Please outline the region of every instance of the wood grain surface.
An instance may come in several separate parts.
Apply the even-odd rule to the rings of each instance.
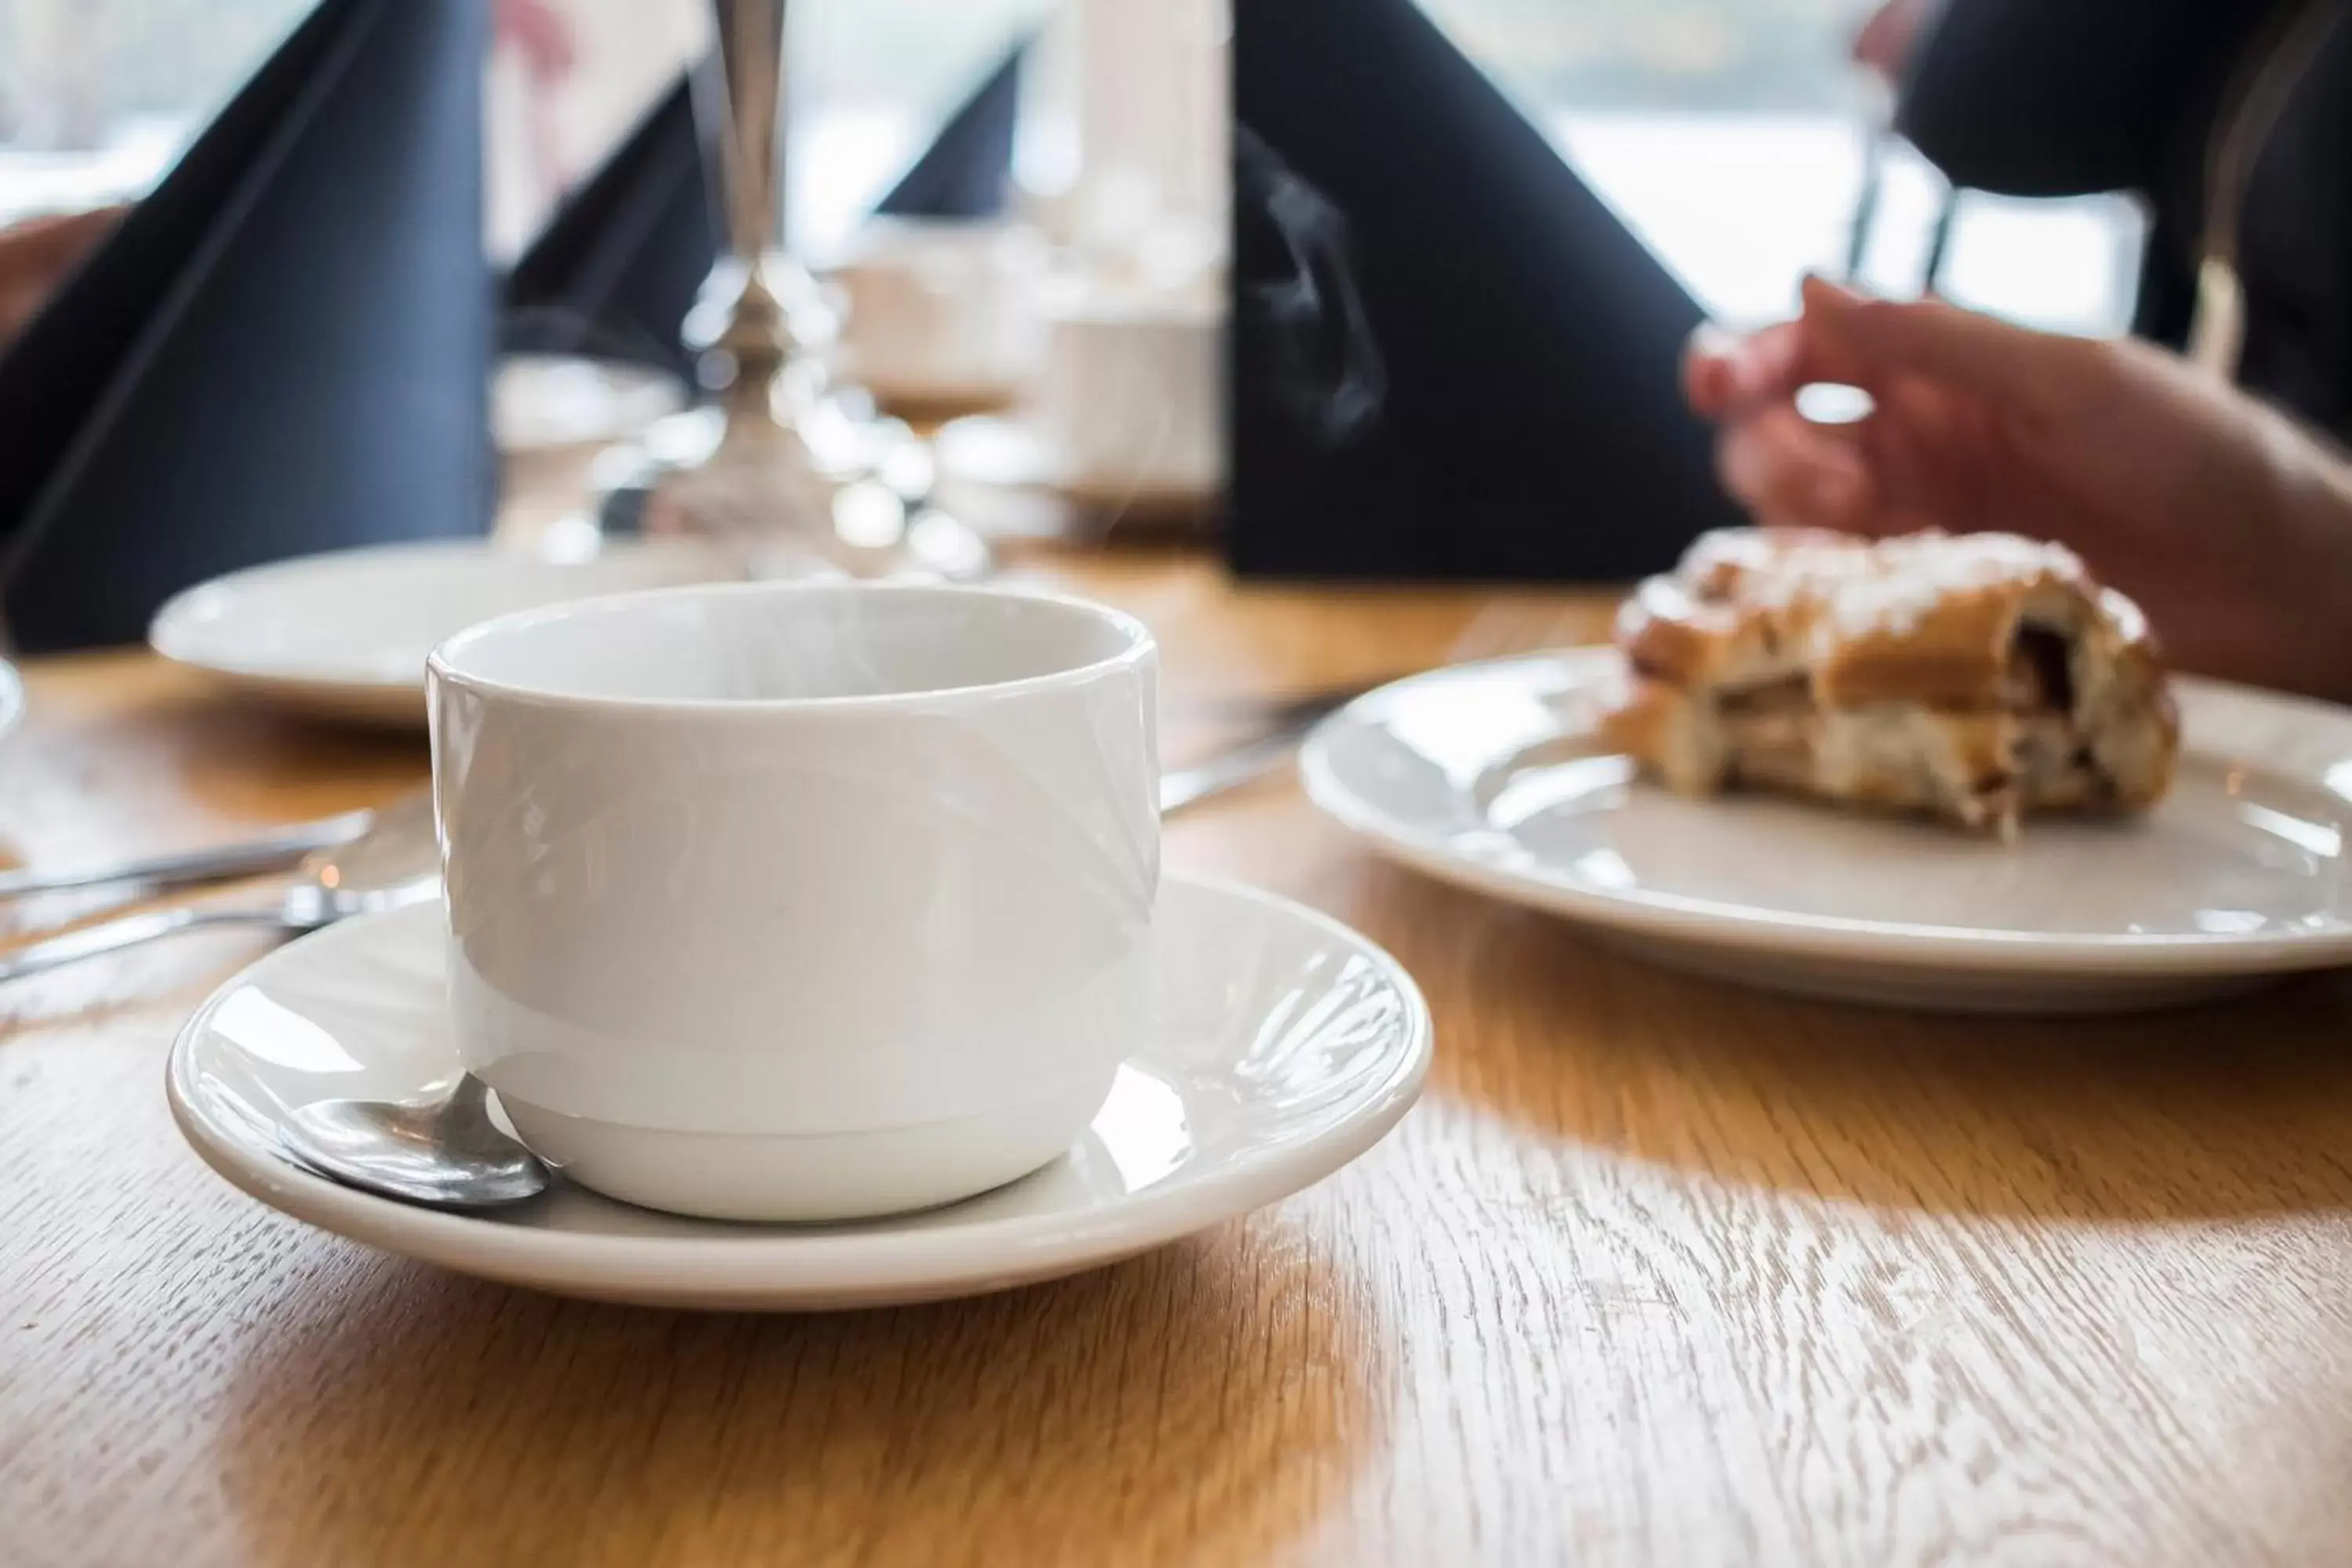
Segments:
[[[1438,1062],[1425,1100],[1370,1156],[1296,1199],[1135,1262],[1055,1285],[920,1310],[806,1318],[700,1316],[583,1305],[468,1281],[312,1232],[234,1193],[179,1143],[161,1094],[165,1046],[193,1003],[260,947],[247,935],[211,935],[0,990],[0,1564],[1028,1563],[2352,1563],[2352,989],[2326,978],[2216,1008],[2113,1022],[1941,1020],[1789,1001],[1684,979],[1612,956],[1564,923],[1447,889],[1372,860],[1275,781],[1171,824],[1169,863],[1244,876],[1334,912],[1389,946],[1425,987],[1438,1021]],[[40,863],[197,842],[384,797],[424,774],[422,742],[305,726],[238,705],[139,655],[37,663],[28,726],[0,746],[0,847]],[[1235,591],[1204,564],[1171,558],[1065,570],[1065,578],[1142,614],[1166,644],[1171,762],[1212,744],[1255,700],[1596,635],[1607,606],[1575,595]]]

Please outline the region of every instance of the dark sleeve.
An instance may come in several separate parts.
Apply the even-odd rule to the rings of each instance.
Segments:
[[[2252,0],[1950,0],[1915,52],[1900,98],[1896,126],[1957,184],[2008,195],[2046,196],[2123,189],[2158,191],[2178,179],[2179,159],[2199,142],[2233,67],[2273,6]]]

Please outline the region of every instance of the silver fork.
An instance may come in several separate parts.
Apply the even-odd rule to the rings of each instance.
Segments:
[[[1259,778],[1282,764],[1322,719],[1374,688],[1356,686],[1322,691],[1287,702],[1273,710],[1271,726],[1255,737],[1203,763],[1165,773],[1160,782],[1160,808],[1164,816]]]

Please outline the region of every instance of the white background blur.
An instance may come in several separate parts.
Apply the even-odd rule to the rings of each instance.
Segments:
[[[1871,97],[1844,56],[1864,0],[1423,0],[1431,14],[1482,64],[1713,313],[1740,324],[1786,314],[1802,272],[1840,263],[1860,175]],[[1225,0],[793,0],[789,232],[815,260],[838,245],[966,92],[1022,37],[1046,26],[1024,110],[1021,174],[1033,210],[1066,240],[1169,222],[1222,230]],[[302,13],[310,0],[0,0],[0,220],[137,195]],[[703,0],[488,0],[502,17],[488,92],[488,224],[493,255],[509,257],[710,36]],[[1964,195],[1945,282],[1958,299],[2040,324],[2095,333],[2118,331],[2128,315],[2140,231],[2137,212],[2120,199],[2029,204]],[[1894,160],[1864,277],[1892,293],[1914,292],[1942,184],[1915,156]]]

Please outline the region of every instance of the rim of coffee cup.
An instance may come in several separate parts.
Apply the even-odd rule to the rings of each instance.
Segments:
[[[1148,661],[1158,652],[1155,636],[1138,617],[1097,601],[1052,590],[990,584],[824,581],[694,584],[610,593],[514,611],[474,624],[445,639],[426,658],[432,679],[507,701],[561,708],[620,711],[767,714],[899,709],[951,700],[987,700],[1079,685]],[[1029,676],[879,693],[769,698],[645,697],[555,689],[467,671],[456,662],[471,646],[584,615],[614,613],[612,605],[705,598],[819,598],[853,596],[950,600],[1039,605],[1085,617],[1111,629],[1122,641],[1116,650],[1099,658]]]

